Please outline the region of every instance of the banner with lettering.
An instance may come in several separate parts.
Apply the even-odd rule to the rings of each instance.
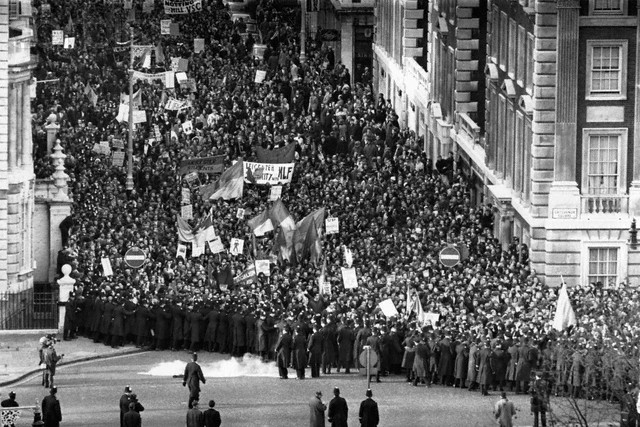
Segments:
[[[165,14],[187,14],[202,11],[202,0],[164,0],[164,10]]]
[[[216,156],[183,160],[180,164],[179,170],[179,174],[184,174],[194,172],[213,174],[221,174],[224,170],[224,156]]]
[[[275,164],[250,162],[244,161],[243,164],[244,182],[265,185],[274,185],[290,183],[292,178],[294,167],[294,163]]]

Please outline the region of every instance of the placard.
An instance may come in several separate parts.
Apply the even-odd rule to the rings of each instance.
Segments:
[[[290,183],[293,175],[294,163],[284,163],[280,164],[264,163],[251,162],[243,161],[244,182],[265,185],[274,185]]]
[[[162,141],[162,136],[160,132],[159,126],[156,124],[154,124],[153,127],[155,137],[157,141]]]
[[[164,19],[160,21],[161,35],[170,35],[171,23],[172,22],[171,19]]]
[[[425,323],[430,322],[432,326],[435,326],[439,319],[440,315],[439,313],[434,313],[428,312],[430,313],[424,313],[423,316]]]
[[[186,262],[186,257],[187,249],[186,245],[179,243],[178,244],[176,258],[180,258],[181,256]]]
[[[182,129],[185,134],[190,135],[193,133],[193,125],[190,119],[189,121],[185,121],[182,125]]]
[[[141,123],[145,123],[147,120],[146,111],[144,110],[134,110],[133,113],[133,123],[136,124]]]
[[[165,105],[165,109],[167,110],[176,111],[181,109],[185,105],[183,101],[181,101],[174,99],[169,99]]]
[[[189,188],[185,187],[183,187],[181,193],[182,198],[181,202],[184,206],[185,205],[191,204],[191,192]]]
[[[198,180],[198,176],[197,172],[192,172],[184,176],[184,179],[187,183],[191,184]]]
[[[326,281],[320,284],[320,288],[323,294],[328,295],[332,294],[331,293],[331,283]]]
[[[75,37],[65,37],[64,40],[64,46],[63,44],[64,49],[74,49],[75,47]]]
[[[261,260],[255,260],[256,275],[257,274],[258,275],[261,273],[268,277],[270,276],[270,264],[268,259],[265,259]]]
[[[379,303],[380,308],[384,315],[388,318],[396,316],[398,316],[398,312],[392,300],[389,298]]]
[[[205,42],[204,38],[195,38],[194,41],[194,51],[195,53],[199,53],[203,51],[205,47]]]
[[[353,289],[358,287],[356,271],[355,268],[347,268],[341,267],[343,282],[345,289]]]
[[[256,83],[263,83],[266,77],[266,71],[262,70],[256,70],[256,73],[254,81]]]
[[[52,45],[63,45],[64,43],[64,31],[62,30],[53,30],[52,33]]]
[[[336,217],[330,217],[325,220],[325,225],[326,233],[327,235],[332,234],[338,234],[339,232],[339,219]]]
[[[184,174],[194,172],[213,174],[221,174],[224,170],[224,158],[223,154],[218,156],[204,157],[202,158],[186,159],[181,162],[179,168],[179,173]]]
[[[101,262],[103,269],[103,273],[105,277],[112,276],[113,274],[111,263],[109,258],[101,258]]]
[[[269,201],[275,201],[281,198],[282,189],[282,185],[273,185],[275,186],[271,186],[270,190]]]
[[[110,155],[111,151],[109,147],[107,141],[107,146],[105,147],[104,145],[97,143],[94,144],[92,151],[98,154],[106,155]]]
[[[238,208],[236,216],[236,218],[240,219],[244,219],[245,211],[245,209],[243,208]]]
[[[122,167],[124,164],[125,153],[122,151],[114,151],[112,154],[112,166],[117,167]]]
[[[124,149],[124,141],[120,139],[113,139],[111,142],[111,147],[115,149]]]
[[[224,252],[225,249],[220,237],[216,236],[215,238],[207,242],[209,246],[210,250],[213,254]]]
[[[396,275],[394,274],[390,274],[386,276],[386,281],[387,285],[391,285],[396,282]]]
[[[182,218],[186,220],[193,219],[193,208],[191,204],[189,204],[181,207],[181,214]]]
[[[175,78],[178,82],[180,84],[187,81],[188,79],[188,77],[186,73],[184,72],[176,72],[175,74]]]
[[[232,238],[231,240],[230,249],[230,253],[233,255],[240,255],[243,253],[244,241],[243,239]]]

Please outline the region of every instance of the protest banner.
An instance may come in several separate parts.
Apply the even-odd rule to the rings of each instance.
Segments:
[[[127,104],[122,104],[121,102],[118,107],[118,113],[116,119],[119,122],[128,121],[129,107]]]
[[[262,70],[256,70],[256,73],[254,81],[256,83],[263,83],[266,77],[266,71]]]
[[[64,46],[63,44],[64,49],[74,49],[75,45],[75,37],[65,37],[64,40]]]
[[[162,135],[161,135],[159,126],[156,124],[154,124],[153,127],[155,137],[157,141],[162,141]]]
[[[398,312],[392,300],[389,298],[379,303],[379,306],[384,315],[388,318],[396,316],[398,316]]]
[[[149,13],[153,11],[154,7],[154,0],[144,0],[143,7],[142,9],[144,13]]]
[[[430,322],[431,326],[435,326],[439,319],[440,315],[439,313],[434,313],[428,312],[423,314],[423,318],[425,322]]]
[[[185,134],[189,135],[193,133],[193,125],[191,120],[186,120],[182,125],[182,129]]]
[[[255,260],[256,275],[258,275],[261,273],[268,277],[270,276],[270,264],[268,259],[263,259],[261,260]]]
[[[187,183],[191,184],[198,180],[198,176],[197,172],[193,172],[186,174],[184,177],[184,179]]]
[[[249,285],[255,282],[257,278],[256,270],[255,265],[251,265],[237,276],[233,278],[234,283],[241,286],[244,285]]]
[[[209,246],[210,250],[213,254],[224,252],[225,249],[220,237],[216,236],[215,238],[207,242]]]
[[[230,253],[233,255],[240,255],[243,253],[244,241],[243,239],[232,238],[231,241],[230,249]]]
[[[111,151],[108,145],[106,147],[103,145],[98,143],[94,143],[92,151],[98,154],[106,155],[110,155]]]
[[[194,41],[194,51],[195,53],[199,53],[204,50],[205,46],[205,40],[202,38],[195,38]]]
[[[124,8],[125,10],[129,10],[132,9],[133,5],[133,0],[124,0]]]
[[[179,110],[184,107],[184,103],[185,102],[174,99],[169,99],[171,100],[168,100],[164,107],[166,110],[170,110],[174,111]]]
[[[165,72],[165,88],[168,89],[174,89],[175,87],[175,72],[172,70]]]
[[[192,242],[192,251],[191,256],[195,258],[200,256],[204,254],[205,248],[205,242],[198,239],[196,239],[196,240]]]
[[[320,288],[321,292],[325,295],[330,295],[331,293],[331,283],[326,281],[321,283],[320,284]]]
[[[294,163],[275,164],[250,162],[244,161],[243,164],[244,182],[265,185],[273,185],[290,183],[293,175]]]
[[[213,174],[221,174],[224,170],[224,155],[216,156],[183,160],[180,164],[179,169],[179,174],[184,174],[194,172]]]
[[[189,63],[188,59],[177,57],[172,57],[171,60],[171,70],[175,72],[187,72],[188,70],[188,63]]]
[[[173,72],[150,73],[145,73],[138,71],[133,71],[133,80],[135,81],[139,80],[144,81],[149,83],[153,83],[154,81],[159,80],[164,83],[166,88],[169,88],[169,80],[173,79],[175,75]]]
[[[188,79],[188,77],[186,73],[184,72],[176,72],[175,74],[175,78],[179,84],[183,84],[182,83],[187,81]]]
[[[339,221],[337,217],[330,217],[325,220],[325,225],[326,233],[327,235],[332,234],[338,234],[339,232]]]
[[[198,12],[202,12],[202,0],[164,0],[164,11],[166,15],[175,14],[186,14]]]
[[[197,92],[197,87],[195,78],[189,78],[181,84],[183,86],[189,89],[189,91],[193,93]]]
[[[171,21],[172,23],[171,19],[165,19],[160,21],[161,35],[170,35]]]
[[[112,166],[117,167],[122,167],[124,164],[125,153],[122,151],[114,151],[112,154]]]
[[[186,262],[186,257],[187,249],[186,245],[179,243],[178,244],[176,258],[182,257]]]
[[[275,201],[281,198],[282,190],[282,186],[280,185],[273,185],[270,190],[269,201]]]
[[[242,208],[238,208],[236,216],[236,218],[240,219],[244,219],[245,211],[246,210]]]
[[[182,218],[186,220],[194,218],[193,217],[193,208],[191,204],[187,205],[185,205],[181,207],[181,214]]]
[[[52,33],[52,45],[63,45],[64,43],[64,31],[62,30],[53,30]]]
[[[101,262],[103,269],[103,273],[105,277],[112,276],[113,274],[111,263],[109,258],[101,258]]]
[[[358,287],[356,271],[355,268],[347,268],[341,267],[341,271],[344,285],[345,289],[353,289]]]
[[[180,24],[176,22],[172,22],[170,25],[170,35],[173,36],[179,36],[180,34]]]
[[[187,205],[191,204],[191,192],[189,188],[185,187],[183,187],[181,191],[181,202],[183,205]]]

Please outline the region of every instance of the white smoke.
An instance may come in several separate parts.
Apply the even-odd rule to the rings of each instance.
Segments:
[[[242,358],[231,358],[201,365],[203,373],[206,378],[252,377],[278,377],[278,370],[274,362],[263,362],[260,357],[249,354],[245,354]],[[141,375],[158,376],[163,377],[182,376],[187,362],[177,360],[169,362],[163,362],[153,366],[149,371],[138,373]]]

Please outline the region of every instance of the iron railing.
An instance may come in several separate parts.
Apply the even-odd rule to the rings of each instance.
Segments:
[[[0,330],[33,329],[56,329],[58,321],[58,292],[49,285],[35,285],[35,287],[29,287],[23,285],[15,289],[10,289],[7,291],[0,293]]]

